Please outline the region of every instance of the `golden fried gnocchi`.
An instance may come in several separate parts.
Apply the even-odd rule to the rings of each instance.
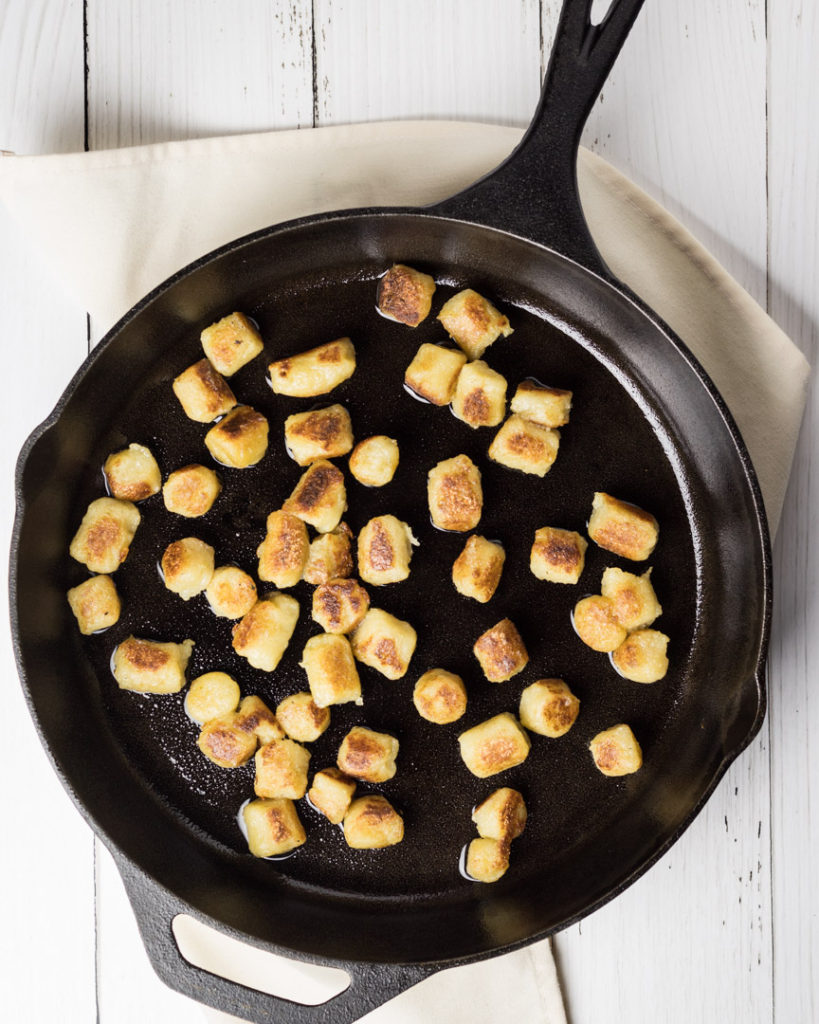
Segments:
[[[413,545],[417,543],[410,527],[404,522],[391,515],[383,515],[371,519],[360,531],[358,539],[358,569],[361,579],[370,584],[379,586],[404,580],[409,576]]]
[[[207,720],[203,725],[197,740],[197,745],[202,754],[219,767],[230,769],[239,767],[250,760],[257,748],[258,738],[253,731],[243,727],[238,712],[232,711]]]
[[[185,710],[189,717],[198,724],[202,725],[211,720],[236,711],[240,702],[240,689],[238,683],[227,673],[219,671],[212,671],[199,676],[191,682],[185,700]]]
[[[384,317],[414,328],[427,317],[430,311],[432,298],[436,286],[432,277],[403,264],[394,264],[379,280],[377,295],[377,308]]]
[[[486,678],[491,682],[497,683],[507,681],[524,669],[530,658],[516,626],[507,617],[481,635],[473,646],[473,652],[478,660]]]
[[[291,495],[283,505],[283,511],[291,513],[315,528],[319,533],[328,533],[336,529],[347,506],[346,493],[343,474],[336,466],[325,460],[316,460],[303,474]]]
[[[347,524],[342,522],[335,530],[321,535],[311,542],[307,561],[302,575],[306,582],[317,585],[336,579],[347,578],[352,574],[354,566],[351,550],[352,533]]]
[[[573,393],[567,390],[548,387],[528,378],[518,386],[511,402],[511,412],[519,414],[524,418],[549,428],[557,428],[565,425],[569,422]]]
[[[390,482],[395,474],[399,461],[399,449],[397,441],[384,435],[375,435],[358,443],[349,458],[350,472],[359,483],[369,487],[381,487]]]
[[[500,336],[507,337],[513,333],[508,318],[502,314],[486,299],[472,289],[465,289],[452,297],[444,304],[437,318],[443,325],[447,332],[466,354],[470,360],[480,359],[484,352]]]
[[[502,545],[477,535],[472,535],[467,541],[464,549],[453,564],[452,577],[456,590],[464,596],[473,598],[482,604],[488,602],[494,594],[499,584],[505,561],[505,551]]]
[[[580,702],[562,679],[540,679],[524,689],[521,695],[519,710],[519,717],[522,725],[531,731],[552,738],[557,738],[567,733],[576,721],[579,712]]]
[[[577,584],[585,566],[585,555],[588,545],[584,537],[577,532],[548,526],[537,530],[530,554],[530,570],[538,579],[561,584]]]
[[[132,502],[105,497],[91,502],[70,545],[69,552],[71,557],[83,564],[93,573],[112,574],[126,558],[141,518],[138,510]]]
[[[212,578],[214,571],[215,552],[212,546],[194,537],[188,537],[175,541],[168,545],[162,556],[160,566],[165,587],[186,601],[203,592]]]
[[[267,419],[260,413],[246,405],[239,405],[217,422],[207,433],[204,438],[205,444],[214,460],[230,468],[241,469],[252,467],[259,463],[267,451],[269,428]]]
[[[463,352],[439,345],[424,343],[419,348],[405,372],[404,385],[425,401],[438,406],[449,405],[454,395],[458,377],[467,360]]]
[[[282,593],[272,592],[256,602],[247,614],[232,629],[232,645],[235,651],[249,662],[252,667],[269,672],[275,670],[289,643],[299,615],[299,606],[296,600]]]
[[[508,842],[492,838],[476,838],[471,841],[467,849],[465,869],[468,876],[477,882],[491,883],[500,879],[508,869],[509,865],[510,850]]]
[[[284,698],[276,708],[276,718],[289,738],[300,743],[313,742],[327,729],[330,723],[330,712],[326,707],[318,708],[309,692],[300,692]]]
[[[341,771],[352,778],[371,783],[381,783],[393,778],[396,772],[395,760],[399,749],[399,741],[389,734],[377,732],[362,726],[355,726],[345,735],[338,752],[337,765]]]
[[[531,745],[528,736],[512,713],[504,712],[485,721],[462,733],[458,738],[462,760],[472,774],[480,778],[489,777],[522,763],[528,755]]]
[[[428,473],[428,503],[433,524],[440,529],[457,532],[466,532],[476,527],[482,514],[483,500],[480,471],[468,456],[462,454],[440,462]]]
[[[285,421],[285,443],[289,454],[299,466],[305,466],[319,459],[329,459],[345,455],[353,448],[352,426],[349,414],[345,407],[338,403],[329,407],[290,415]]]
[[[626,724],[619,724],[597,734],[590,742],[589,747],[597,767],[604,775],[616,777],[634,773],[642,766],[642,751],[630,727]]]
[[[496,435],[489,448],[488,455],[494,461],[509,468],[540,477],[545,476],[553,465],[558,453],[560,438],[559,431],[542,426],[515,413],[508,418]]]
[[[284,730],[278,722],[273,712],[261,698],[256,695],[251,695],[243,698],[235,715],[236,726],[247,733],[254,735],[260,743],[267,743],[277,739],[284,738]]]
[[[279,588],[290,588],[300,581],[309,555],[309,540],[305,524],[300,518],[286,511],[280,510],[271,513],[266,520],[266,536],[257,549],[258,561],[258,575],[260,580],[273,583]]]
[[[503,376],[492,369],[482,360],[476,360],[465,365],[460,372],[452,402],[452,411],[455,416],[473,428],[496,426],[502,422],[505,413],[507,382]]]
[[[666,675],[669,664],[666,651],[669,640],[668,636],[656,630],[643,628],[631,633],[611,654],[611,662],[620,675],[629,680],[640,683],[652,683],[661,679]]]
[[[510,842],[523,833],[527,819],[527,809],[521,793],[509,787],[504,787],[496,790],[472,811],[472,820],[476,825],[479,834],[482,838]]]
[[[115,648],[112,661],[113,674],[121,689],[154,694],[173,694],[182,690],[186,682],[185,673],[195,642],[188,639],[180,643],[158,642],[129,636]]]
[[[592,505],[592,512],[588,526],[589,536],[598,546],[628,559],[642,561],[651,555],[658,540],[659,526],[654,516],[632,504],[617,499],[603,492],[595,492]]]
[[[200,337],[205,355],[219,373],[227,377],[231,376],[258,355],[263,349],[262,340],[254,323],[243,313],[235,312],[218,321],[202,331]]]
[[[236,566],[230,565],[216,568],[205,591],[207,601],[216,616],[231,619],[239,619],[248,613],[257,601],[257,588],[251,576]]]
[[[465,686],[461,677],[444,669],[430,669],[418,679],[413,692],[413,702],[418,713],[426,720],[436,724],[449,724],[461,718],[466,711],[467,695]]]
[[[356,367],[355,350],[350,338],[344,337],[296,355],[275,362],[269,365],[270,382],[273,393],[296,397],[310,397],[326,394],[353,375]]]
[[[592,595],[582,599],[576,604],[572,614],[572,624],[577,634],[586,645],[598,652],[609,652],[614,650],[626,639],[627,631],[616,618],[614,604],[609,598],[598,595]]]
[[[343,820],[344,837],[349,847],[356,849],[376,849],[398,844],[402,841],[404,834],[404,826],[403,819],[383,796],[372,794],[353,800]]]
[[[312,617],[326,633],[345,634],[352,632],[360,623],[369,608],[369,594],[355,579],[335,579],[319,585],[314,592],[312,606]]]
[[[109,575],[102,574],[91,577],[67,592],[68,603],[77,621],[80,632],[84,635],[90,635],[105,629],[117,622],[120,616],[121,604],[113,579]]]
[[[255,771],[254,790],[257,796],[267,798],[284,798],[296,800],[304,796],[307,790],[310,754],[304,747],[290,739],[276,739],[260,746],[255,755]]]
[[[662,610],[650,581],[651,569],[638,576],[615,567],[609,567],[604,570],[601,586],[601,594],[613,602],[613,614],[623,627],[630,632],[650,625],[661,614]]]
[[[350,806],[357,784],[355,780],[350,778],[338,769],[332,767],[321,770],[315,774],[312,785],[307,794],[308,801],[333,824],[340,824]]]
[[[173,390],[186,416],[197,422],[208,423],[227,413],[237,405],[236,399],[230,387],[221,375],[207,359],[202,359],[188,368],[175,378],[172,385]]]
[[[314,702],[320,708],[348,702],[361,703],[361,686],[350,642],[345,636],[325,633],[310,637],[304,647],[301,664],[307,675],[309,688]]]
[[[187,518],[196,518],[204,515],[209,511],[221,490],[221,484],[218,477],[214,471],[202,465],[192,464],[175,471],[169,475],[162,489],[164,505],[169,511]]]
[[[375,669],[388,678],[394,680],[401,678],[406,674],[417,643],[417,633],[408,622],[403,621],[380,609],[371,608],[366,614],[354,633],[352,639],[352,649],[356,659],[366,665]]]
[[[248,802],[244,807],[242,813],[247,836],[249,850],[252,855],[262,858],[281,856],[302,845],[306,840],[306,834],[300,821],[293,801],[288,799],[258,799]]]
[[[134,502],[143,500],[159,492],[161,485],[161,473],[154,457],[148,448],[142,445],[132,443],[125,449],[109,455],[104,464],[103,469],[109,492],[115,498]]]

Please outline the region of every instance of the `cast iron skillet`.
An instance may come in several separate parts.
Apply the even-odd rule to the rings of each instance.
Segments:
[[[618,894],[663,853],[691,821],[731,762],[757,732],[764,714],[764,665],[771,599],[769,542],[760,494],[746,450],[721,398],[682,342],[606,270],[591,240],[579,206],[574,165],[582,125],[642,2],[617,0],[601,25],[589,24],[590,0],[567,0],[539,107],[526,138],[505,164],[466,191],[430,209],[356,210],[297,220],[241,239],[183,269],[128,313],[87,359],[49,419],[29,438],[19,459],[11,579],[13,627],[21,679],[44,745],[77,805],[117,858],[153,965],[168,984],[204,1002],[255,1021],[352,1020],[436,970],[511,950],[562,928]],[[179,697],[148,698],[118,691],[107,667],[112,648],[127,634],[197,642],[189,675],[223,667],[272,705],[306,684],[297,660],[313,627],[304,611],[284,662],[272,676],[252,670],[230,650],[229,624],[210,615],[201,597],[185,604],[160,586],[155,564],[168,540],[193,534],[215,545],[218,563],[237,562],[252,571],[267,512],[280,506],[301,473],[282,450],[283,416],[316,403],[273,397],[262,379],[267,362],[344,334],[353,336],[360,361],[355,376],[326,399],[348,405],[358,438],[379,431],[398,438],[403,455],[394,483],[373,491],[349,481],[349,523],[355,531],[372,515],[390,511],[410,523],[421,541],[408,582],[373,593],[373,603],[413,622],[421,639],[409,674],[394,684],[363,668],[364,708],[336,707],[331,728],[312,748],[314,770],[332,763],[339,739],[357,721],[394,734],[401,742],[398,776],[381,788],[407,819],[405,843],[384,851],[348,851],[338,830],[300,804],[309,842],[285,862],[250,858],[235,821],[240,804],[252,794],[252,766],[225,773],[200,757]],[[120,624],[100,636],[80,638],[64,593],[87,574],[66,553],[87,502],[103,493],[100,467],[107,453],[133,440],[149,444],[164,471],[205,458],[202,428],[181,416],[168,382],[198,357],[200,328],[236,308],[256,317],[267,343],[266,353],[231,379],[238,396],[269,415],[272,444],[259,468],[222,471],[225,492],[202,520],[182,521],[166,512],[158,495],[142,505],[143,523],[117,582],[125,606]],[[491,347],[486,359],[515,385],[528,375],[575,391],[575,402],[556,465],[543,481],[517,474],[485,459],[492,431],[472,431],[444,410],[416,402],[401,388],[404,370],[421,341],[445,339],[433,316],[414,332],[373,312],[376,278],[395,260],[427,269],[440,281],[434,309],[457,288],[472,286],[509,312],[516,333]],[[661,540],[650,564],[664,610],[658,626],[670,635],[671,671],[650,687],[626,682],[573,635],[568,616],[578,597],[597,590],[604,566],[635,567],[592,546],[579,587],[542,584],[527,571],[533,530],[547,524],[583,530],[595,489],[608,491],[651,510],[661,523]],[[352,985],[321,1011],[274,999],[193,968],[178,953],[169,924],[182,911],[261,948],[348,970]],[[487,606],[458,597],[448,575],[464,537],[435,531],[428,522],[424,481],[431,465],[460,451],[474,457],[484,473],[485,511],[479,532],[504,542],[508,562],[500,590]],[[515,711],[522,687],[544,676],[563,676],[581,699],[581,715],[572,731],[557,742],[534,736],[530,757],[520,768],[481,783],[459,763],[456,733],[500,711]],[[469,815],[473,804],[503,783],[523,790],[531,821],[512,849],[512,867],[499,883],[481,886],[458,875],[458,852],[475,834]],[[507,614],[518,624],[532,658],[526,671],[502,686],[483,681],[469,651],[476,636]],[[421,721],[410,701],[414,679],[434,664],[451,668],[469,681],[469,710],[458,724],[443,728]],[[631,724],[644,749],[644,768],[623,780],[607,779],[596,771],[586,748],[591,735],[622,720]],[[311,589],[302,583],[292,591],[306,609]]]

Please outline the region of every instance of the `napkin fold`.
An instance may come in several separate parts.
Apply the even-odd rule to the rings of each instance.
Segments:
[[[503,160],[520,139],[520,129],[456,122],[390,122],[206,139],[92,153],[0,158],[0,197],[31,241],[91,315],[97,335],[106,330],[143,295],[183,265],[226,242],[267,225],[311,213],[370,205],[424,205],[453,194]],[[757,470],[772,531],[778,522],[805,400],[809,368],[800,351],[681,224],[604,160],[582,149],[578,166],[581,199],[594,239],[611,270],[657,311],[689,346],[716,383],[737,422]],[[366,1022],[400,1024],[430,1019],[477,1024],[516,1019],[543,1024],[566,1024],[549,941],[483,963],[441,972],[364,1018]],[[236,950],[205,941],[194,955],[205,969],[235,977],[268,990],[276,975],[276,958],[260,959],[257,967],[235,963]],[[213,1020],[227,1017],[207,1011]]]

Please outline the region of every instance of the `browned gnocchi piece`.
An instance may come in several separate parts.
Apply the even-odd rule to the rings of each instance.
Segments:
[[[418,679],[413,692],[413,703],[421,717],[435,724],[449,724],[461,718],[466,711],[467,701],[466,687],[461,677],[444,669],[430,669]]]
[[[299,606],[296,600],[282,593],[272,592],[256,602],[247,614],[238,621],[232,630],[232,645],[237,654],[245,658],[252,667],[268,672],[275,670],[289,643],[299,615]]]
[[[343,820],[344,837],[349,847],[356,849],[379,849],[400,843],[404,835],[404,823],[401,817],[384,797],[376,794],[370,794],[353,801]]]
[[[479,882],[490,883],[497,881],[505,874],[508,869],[510,860],[510,850],[508,842],[492,838],[481,838],[472,839],[467,849],[465,868],[467,875],[472,879]]]
[[[230,468],[243,469],[257,465],[266,453],[268,444],[269,427],[267,419],[260,413],[246,405],[239,405],[217,422],[205,435],[205,444],[215,461]]]
[[[481,603],[487,603],[494,594],[500,582],[505,560],[505,551],[502,545],[477,535],[471,535],[467,541],[464,549],[453,564],[452,577],[456,590],[464,596],[472,598]]]
[[[442,346],[424,342],[419,348],[405,373],[404,383],[407,388],[424,400],[434,405],[440,406],[449,405],[454,395],[458,377],[467,360],[463,352]]]
[[[345,636],[324,633],[309,638],[304,648],[301,663],[306,672],[311,695],[317,707],[324,708],[331,705],[352,702],[361,704],[361,686],[350,642]]]
[[[552,738],[557,738],[567,733],[573,725],[579,713],[580,702],[562,679],[540,679],[524,689],[521,695],[519,713],[521,724],[532,732]]]
[[[307,790],[310,754],[304,747],[290,739],[285,738],[274,740],[259,747],[255,755],[255,771],[254,790],[257,796],[267,798],[283,798],[295,800],[302,798]]]
[[[211,581],[214,571],[215,553],[213,547],[197,538],[187,537],[173,542],[166,547],[160,562],[165,587],[186,601],[203,592]]]
[[[529,379],[522,382],[516,390],[511,403],[511,412],[519,414],[524,418],[549,428],[557,428],[565,425],[569,422],[573,393],[570,391],[546,386]]]
[[[651,568],[640,576],[612,567],[607,567],[602,575],[601,594],[613,602],[613,614],[623,627],[630,632],[651,625],[660,614],[662,610],[650,580]]]
[[[437,318],[443,325],[447,332],[466,354],[470,360],[480,359],[487,348],[501,336],[507,337],[513,333],[508,318],[497,310],[492,303],[472,289],[466,289],[457,293],[444,304]]]
[[[634,773],[642,767],[642,749],[628,724],[619,724],[597,734],[591,741],[589,745],[596,766],[604,775],[616,777]]]
[[[248,613],[257,601],[257,588],[251,576],[235,565],[216,567],[205,591],[206,598],[214,614],[221,618],[239,619]]]
[[[404,522],[391,515],[382,515],[371,519],[360,531],[358,539],[358,569],[361,579],[375,586],[379,586],[402,581],[409,576],[413,545],[417,543],[410,527]]]
[[[626,639],[627,631],[616,618],[613,603],[610,599],[601,595],[591,595],[580,600],[575,606],[572,616],[572,624],[577,634],[584,643],[592,649],[599,652],[609,652],[614,650]]]
[[[227,413],[237,405],[236,399],[230,387],[208,359],[202,359],[188,368],[175,378],[172,385],[173,390],[186,416],[197,422],[208,423]]]
[[[640,683],[652,683],[661,679],[666,675],[669,665],[667,654],[668,636],[656,630],[644,628],[632,632],[610,655],[612,663],[619,674],[628,680]]]
[[[200,337],[205,355],[219,373],[227,377],[231,376],[258,355],[263,349],[262,339],[254,323],[244,313],[234,312],[218,321],[202,331]]]
[[[256,799],[247,803],[242,810],[250,854],[263,858],[281,856],[302,845],[306,840],[306,835],[292,799]]]
[[[531,744],[527,735],[515,717],[510,713],[504,712],[489,719],[462,733],[458,738],[461,755],[465,765],[474,776],[481,778],[492,776],[522,763],[528,756]]]
[[[343,474],[336,466],[325,460],[317,460],[309,466],[300,479],[291,495],[283,505],[283,511],[291,513],[316,529],[319,533],[328,533],[336,529],[347,506],[346,493]]]
[[[330,712],[326,707],[318,708],[309,692],[299,692],[283,699],[276,708],[275,717],[289,738],[300,743],[312,742],[325,732],[330,723]]]
[[[538,579],[561,584],[577,584],[585,566],[585,555],[588,545],[584,537],[574,531],[547,526],[537,530],[530,554],[530,569]]]
[[[467,455],[462,454],[440,462],[428,473],[428,503],[433,524],[440,529],[457,532],[466,532],[476,527],[482,514],[483,496],[480,471]]]
[[[306,525],[299,517],[282,510],[271,512],[266,521],[266,536],[256,550],[259,559],[257,572],[260,580],[273,583],[280,589],[291,587],[300,581],[309,556],[309,542]]]
[[[346,734],[339,748],[337,763],[339,770],[352,778],[371,783],[381,783],[393,778],[396,772],[395,760],[399,749],[399,741],[389,734],[377,732],[363,726],[355,726]]]
[[[348,810],[356,789],[357,783],[338,769],[330,767],[315,773],[311,787],[306,796],[311,804],[333,824],[340,824]]]
[[[338,403],[329,407],[290,415],[285,421],[285,443],[289,454],[299,466],[306,466],[318,459],[330,459],[348,454],[353,446],[353,436],[351,420],[347,409]]]
[[[93,573],[112,574],[126,558],[141,518],[138,510],[132,502],[105,497],[94,500],[90,503],[69,548],[70,556],[84,565]]]
[[[254,735],[260,743],[267,743],[277,739],[284,738],[284,731],[276,718],[274,713],[261,698],[256,695],[250,695],[242,699],[236,714],[235,720],[238,727],[247,733]]]
[[[473,647],[473,652],[478,660],[485,676],[489,681],[497,683],[507,681],[524,669],[529,660],[528,653],[519,632],[511,620],[505,618],[485,632],[478,638]]]
[[[121,689],[144,693],[171,694],[181,691],[186,683],[185,671],[194,646],[194,641],[186,640],[180,643],[153,641],[130,636],[116,646],[112,661],[113,674]]]
[[[542,426],[513,412],[505,422],[494,438],[488,451],[489,457],[494,461],[509,468],[540,477],[545,476],[553,465],[558,453],[560,438],[559,431]]]
[[[452,411],[455,416],[473,428],[496,426],[502,422],[505,415],[507,382],[503,376],[492,369],[481,359],[466,364],[460,372],[452,401]]]
[[[149,449],[143,445],[132,443],[125,449],[109,455],[104,464],[103,469],[109,492],[114,498],[136,502],[143,500],[159,492],[161,485],[161,475],[158,464]]]
[[[403,264],[394,264],[379,280],[377,295],[377,308],[382,315],[389,319],[414,328],[428,316],[436,286],[433,277]]]
[[[228,712],[206,721],[203,725],[197,740],[197,745],[202,754],[219,767],[230,769],[239,767],[250,760],[257,748],[258,739],[252,731],[243,728],[236,711]]]
[[[508,787],[504,787],[496,790],[488,797],[475,807],[472,813],[472,820],[482,838],[498,840],[509,843],[523,833],[527,819],[527,810],[523,797],[519,791]]]
[[[237,682],[227,673],[219,671],[212,671],[199,676],[190,683],[185,700],[185,710],[189,717],[198,724],[202,725],[211,720],[236,711],[240,702],[240,689]]]
[[[354,346],[349,338],[344,337],[293,356],[275,362],[269,365],[270,382],[273,393],[296,397],[310,397],[326,394],[353,375],[356,367],[356,358]]]
[[[307,561],[302,575],[306,582],[317,585],[336,579],[346,578],[352,575],[354,565],[351,550],[352,533],[347,524],[342,522],[335,530],[321,535],[311,542]]]
[[[110,576],[102,574],[91,577],[67,592],[68,603],[77,621],[80,632],[84,635],[90,635],[112,626],[120,619],[121,603],[113,580]]]
[[[217,475],[213,470],[201,465],[195,464],[180,468],[169,475],[162,489],[164,505],[169,511],[187,518],[195,518],[205,515],[210,509],[221,491],[221,484]]]
[[[589,536],[598,546],[628,559],[642,561],[649,557],[657,544],[659,533],[659,525],[653,515],[634,505],[611,496],[603,492],[595,492],[592,505],[592,512],[588,526]]]
[[[382,487],[391,481],[398,467],[400,454],[397,441],[384,435],[375,435],[358,443],[349,458],[350,472],[359,483],[369,487]]]
[[[312,617],[326,633],[345,634],[352,632],[361,622],[369,608],[369,594],[355,579],[335,579],[319,585],[314,592],[312,606]]]
[[[417,643],[417,635],[415,629],[407,622],[399,619],[380,609],[370,608],[355,631],[352,637],[352,649],[355,657],[358,661],[375,669],[388,678],[394,680],[401,678],[406,674]]]

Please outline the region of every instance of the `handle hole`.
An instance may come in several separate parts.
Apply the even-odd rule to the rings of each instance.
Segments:
[[[592,25],[599,25],[605,18],[609,11],[619,0],[592,0],[592,5],[590,15],[590,21]]]

